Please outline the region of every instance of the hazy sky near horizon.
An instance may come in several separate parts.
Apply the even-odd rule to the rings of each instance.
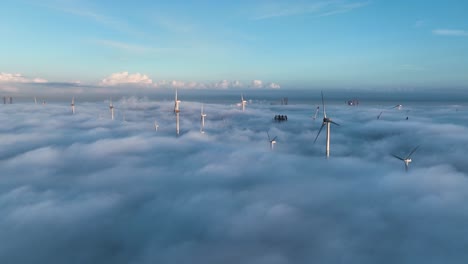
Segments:
[[[231,83],[222,86],[237,86],[236,80],[254,87],[382,87],[466,87],[468,83],[468,2],[461,0],[435,1],[388,1],[378,0],[260,1],[93,1],[79,0],[57,1],[6,0],[0,9],[0,33],[2,37],[0,44],[0,81],[17,81],[19,76],[33,82],[74,82],[111,85],[121,81],[146,84],[172,80],[202,83],[227,80]],[[256,84],[253,80],[263,81]]]

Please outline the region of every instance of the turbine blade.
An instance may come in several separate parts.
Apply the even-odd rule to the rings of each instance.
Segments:
[[[396,155],[392,154],[391,153],[392,156],[400,160],[404,161],[404,159]]]
[[[270,138],[269,132],[267,131],[268,140],[271,141]]]
[[[413,153],[419,148],[419,145],[413,149],[407,157],[408,158],[410,158]]]
[[[275,141],[277,137],[276,135],[271,141]]]
[[[339,124],[335,122],[330,120],[329,122],[335,125],[340,126]]]
[[[315,137],[314,143],[315,143],[322,130],[325,125],[323,122],[321,127],[322,128],[320,128],[318,133],[317,134],[316,139]]]
[[[327,116],[326,115],[326,111],[324,102],[323,91],[321,91],[322,102],[323,108],[324,117],[326,118]]]
[[[381,114],[382,116],[383,111],[381,111],[377,117],[377,119],[380,119]]]

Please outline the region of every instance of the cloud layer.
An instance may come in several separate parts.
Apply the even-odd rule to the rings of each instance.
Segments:
[[[9,83],[45,83],[48,81],[47,80],[40,78],[29,78],[22,75],[18,73],[7,73],[1,72],[0,75],[0,83],[4,82]]]
[[[243,113],[235,104],[205,104],[206,121],[205,134],[199,133],[200,103],[186,101],[181,91],[181,136],[175,137],[175,120],[172,101],[153,101],[143,98],[125,98],[114,102],[117,119],[111,122],[107,102],[84,102],[76,98],[76,115],[72,115],[68,102],[44,105],[22,104],[0,105],[1,138],[0,149],[0,209],[2,216],[0,223],[0,263],[103,263],[423,263],[465,263],[467,258],[468,235],[465,228],[468,217],[468,167],[465,160],[468,137],[466,106],[405,104],[402,110],[389,110],[377,121],[381,106],[363,103],[358,107],[349,107],[343,104],[327,104],[327,113],[340,127],[333,126],[331,133],[331,159],[324,159],[324,134],[312,145],[321,122],[312,118],[316,105],[291,104],[284,107],[260,100],[250,102]],[[403,155],[421,143],[421,147],[414,155],[409,172],[405,174],[403,162],[390,157],[391,153]],[[272,152],[269,148],[266,130],[279,141]],[[288,115],[288,122],[276,123],[272,118],[279,113]],[[153,131],[154,120],[159,124],[159,131]]]

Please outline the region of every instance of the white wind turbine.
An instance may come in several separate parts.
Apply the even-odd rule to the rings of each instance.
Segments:
[[[200,131],[201,133],[205,133],[204,129],[205,123],[205,117],[207,116],[204,112],[204,106],[202,103],[201,110],[201,126]]]
[[[241,96],[241,105],[242,111],[245,111],[245,107],[247,103],[247,102],[244,98],[242,93]]]
[[[330,124],[333,124],[339,126],[339,124],[333,121],[329,118],[327,117],[326,112],[325,104],[324,103],[323,92],[321,92],[322,97],[323,113],[323,122],[317,135],[314,141],[314,143],[315,143],[322,130],[325,125],[327,126],[326,145],[326,155],[327,159],[329,157],[330,149]]]
[[[176,115],[176,135],[179,136],[180,130],[179,120],[179,116],[180,110],[179,105],[181,101],[179,100],[178,99],[177,90],[176,88],[175,95],[175,99],[174,112]]]
[[[419,146],[415,147],[405,158],[400,157],[396,155],[392,154],[392,156],[404,162],[405,166],[405,171],[408,171],[409,164],[412,162],[411,155],[420,147]]]
[[[276,140],[277,136],[276,136],[272,139],[271,139],[269,134],[267,130],[268,140],[270,144],[270,149],[272,150],[274,149],[274,145],[277,143]]]
[[[158,121],[154,121],[154,127],[155,131],[158,131],[159,127],[159,126],[157,122]]]
[[[113,121],[114,119],[114,107],[112,102],[112,98],[110,98],[110,102],[109,107],[111,113],[111,117]]]
[[[73,96],[72,100],[71,105],[72,114],[75,114],[75,101]]]
[[[174,103],[175,103],[174,107],[174,111],[175,113],[179,113],[180,112],[179,105],[181,101],[179,100],[178,99],[177,89],[176,88],[175,95],[175,99]]]

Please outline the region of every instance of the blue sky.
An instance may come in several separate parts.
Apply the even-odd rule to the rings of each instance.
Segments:
[[[337,0],[333,1],[140,1],[83,1],[79,0],[57,1],[8,1],[3,1],[0,11],[0,73],[18,73],[29,78],[41,78],[53,82],[72,82],[97,83],[114,73],[126,72],[145,75],[153,81],[173,80],[201,82],[261,80],[279,84],[283,87],[304,88],[335,87],[339,88],[418,87],[466,87],[468,83],[468,2],[460,0],[432,1]]]

